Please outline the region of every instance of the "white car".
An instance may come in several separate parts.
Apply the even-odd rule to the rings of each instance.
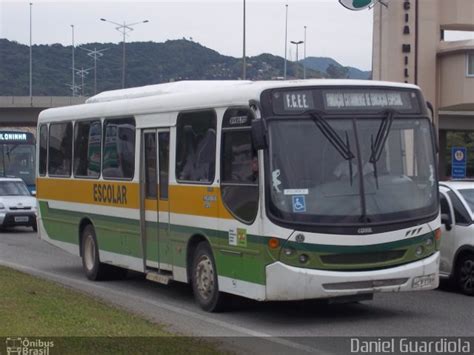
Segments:
[[[441,253],[440,276],[452,279],[460,290],[467,295],[474,295],[474,181],[450,181],[448,182],[440,182],[440,194],[442,227],[443,231],[441,241]]]
[[[33,230],[37,231],[37,207],[36,198],[32,196],[23,180],[19,178],[0,178],[0,228],[4,228],[18,226],[28,226],[33,228]]]

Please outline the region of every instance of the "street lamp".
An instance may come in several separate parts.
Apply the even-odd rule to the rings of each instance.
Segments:
[[[286,81],[287,77],[287,52],[288,34],[288,4],[285,5],[286,9],[286,13],[285,28],[285,47],[284,64],[284,78]]]
[[[291,41],[292,44],[296,45],[296,72],[295,76],[297,77],[298,75],[297,76],[298,70],[298,51],[299,45],[304,43],[304,41]]]
[[[307,26],[304,26],[304,52],[303,69],[303,78],[306,79],[306,50],[307,42],[306,38]]]
[[[122,33],[123,37],[123,48],[122,69],[122,88],[125,88],[125,56],[126,58],[125,42],[127,33],[133,31],[132,25],[133,26],[144,23],[148,23],[150,21],[146,20],[145,20],[133,23],[129,23],[127,24],[124,20],[123,24],[108,20],[104,18],[102,18],[99,20],[110,23],[117,26],[118,27],[115,27],[116,30]]]
[[[243,0],[243,68],[242,79],[245,80],[246,80],[246,0]]]

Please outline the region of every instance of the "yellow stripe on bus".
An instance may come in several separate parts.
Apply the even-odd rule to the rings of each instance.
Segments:
[[[50,178],[37,178],[37,199],[52,200],[76,203],[136,209],[140,209],[140,188],[139,183],[127,182]],[[207,186],[169,185],[169,201],[160,200],[158,207],[156,200],[145,199],[145,209],[149,211],[169,211],[173,213],[216,218],[234,219],[222,203],[219,188]]]

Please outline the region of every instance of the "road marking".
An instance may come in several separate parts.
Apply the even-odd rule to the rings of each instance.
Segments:
[[[223,321],[219,320],[175,306],[158,302],[139,296],[131,295],[121,291],[111,289],[89,281],[77,280],[65,277],[64,276],[15,263],[8,262],[0,259],[0,265],[8,267],[34,275],[43,277],[50,280],[56,280],[66,285],[76,284],[108,292],[112,292],[123,297],[151,305],[185,316],[209,323],[216,326],[225,328],[234,332],[238,332],[246,336],[261,338],[265,338],[264,340],[291,348],[302,351],[311,353],[315,353],[323,355],[328,355],[332,353],[324,352],[319,349],[301,344],[288,340],[279,338],[263,332],[255,331]],[[105,297],[98,296],[103,299]]]

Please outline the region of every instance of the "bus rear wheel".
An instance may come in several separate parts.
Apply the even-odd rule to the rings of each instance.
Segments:
[[[197,247],[194,255],[192,267],[192,285],[194,296],[196,301],[203,310],[210,312],[219,312],[224,309],[225,301],[225,294],[219,291],[216,266],[215,263],[210,246],[207,242],[201,242]]]
[[[82,246],[81,244],[82,252],[82,262],[84,271],[88,279],[94,281],[104,280],[109,272],[108,265],[101,263],[99,257],[99,250],[95,233],[93,226],[87,225],[84,229],[82,235]]]

